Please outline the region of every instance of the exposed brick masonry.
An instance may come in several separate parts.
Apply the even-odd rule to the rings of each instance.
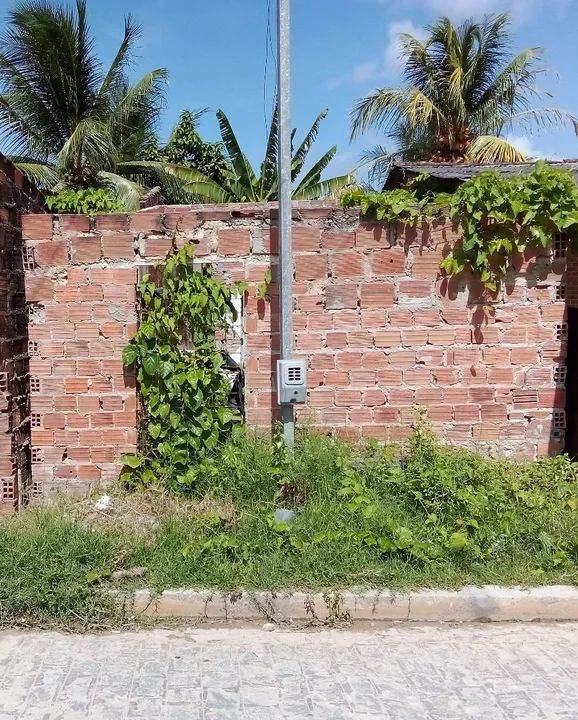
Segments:
[[[361,223],[357,212],[340,210],[332,203],[295,203],[294,207],[295,295],[294,327],[296,355],[309,358],[309,405],[299,410],[299,420],[346,436],[398,441],[407,438],[415,404],[426,406],[440,436],[450,442],[481,445],[508,454],[527,457],[560,451],[563,446],[565,392],[559,369],[566,359],[565,300],[560,288],[567,259],[552,259],[549,250],[538,256],[516,258],[516,270],[498,295],[486,292],[474,278],[442,279],[438,267],[445,250],[456,242],[455,230],[447,224],[413,230]],[[139,266],[163,261],[176,235],[177,243],[194,242],[199,260],[215,262],[227,279],[249,281],[244,312],[247,420],[252,426],[269,427],[275,415],[274,370],[278,354],[278,313],[276,208],[272,205],[155,207],[132,215],[83,216],[31,216],[24,219],[24,234],[35,264],[26,274],[26,293],[32,309],[30,322],[33,479],[44,490],[85,488],[118,478],[120,454],[135,448],[137,399],[134,378],[123,371],[120,352],[137,327],[135,283]],[[270,267],[274,277],[267,300],[259,299],[255,290]]]
[[[27,315],[24,291],[24,267],[28,260],[23,250],[20,218],[22,212],[42,212],[44,204],[42,196],[4,156],[0,155],[0,514],[13,511],[30,485],[30,453],[29,432]]]

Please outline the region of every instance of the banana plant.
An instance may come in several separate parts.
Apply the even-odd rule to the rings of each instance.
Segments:
[[[278,113],[276,108],[271,121],[265,156],[257,174],[241,148],[228,118],[221,109],[216,113],[223,145],[226,151],[229,167],[220,183],[195,170],[187,170],[177,166],[165,167],[170,172],[185,183],[184,187],[189,192],[207,202],[264,202],[278,200],[278,185],[277,156],[279,137]],[[326,116],[328,111],[324,110],[318,116],[298,148],[294,151],[293,142],[297,131],[292,131],[292,165],[293,199],[316,199],[332,195],[351,183],[351,176],[345,175],[322,180],[322,174],[336,154],[336,146],[330,149],[304,173],[304,166],[310,150],[318,134],[320,124]]]

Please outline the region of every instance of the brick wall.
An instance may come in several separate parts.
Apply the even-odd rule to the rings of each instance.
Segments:
[[[562,450],[565,394],[557,369],[565,359],[565,304],[561,287],[566,259],[551,259],[549,250],[540,255],[520,257],[500,294],[487,293],[474,278],[442,279],[438,272],[441,256],[456,241],[455,228],[441,224],[416,230],[361,223],[357,211],[344,211],[329,203],[296,203],[294,207],[295,299],[294,323],[296,355],[309,358],[309,404],[298,412],[301,421],[348,436],[397,441],[407,438],[415,404],[427,407],[439,435],[447,441],[485,447],[488,451],[528,457]],[[25,217],[24,233],[36,266],[26,274],[27,299],[32,308],[30,324],[33,475],[37,488],[79,490],[118,478],[120,454],[135,448],[137,399],[134,378],[121,367],[121,351],[137,326],[135,285],[139,266],[162,262],[176,235],[177,243],[194,242],[198,260],[216,263],[226,278],[250,282],[243,309],[247,420],[253,426],[268,427],[275,416],[274,369],[278,354],[278,314],[276,208],[270,205],[156,207],[132,215]],[[267,300],[258,299],[256,288],[270,267],[274,277]]]
[[[30,462],[28,384],[28,347],[27,328],[28,320],[24,295],[24,265],[26,258],[23,254],[21,227],[21,212],[41,212],[44,205],[41,195],[5,157],[0,154],[0,514],[14,511],[30,483]]]

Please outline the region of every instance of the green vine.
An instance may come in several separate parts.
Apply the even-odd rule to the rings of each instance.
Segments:
[[[418,188],[399,189],[382,193],[370,193],[357,189],[343,195],[342,204],[346,207],[359,205],[363,215],[388,222],[415,224],[420,220],[427,220],[446,215],[458,223],[461,242],[443,259],[441,269],[448,275],[455,275],[467,269],[478,277],[488,289],[496,290],[511,266],[514,255],[533,249],[547,247],[551,241],[552,233],[564,231],[573,239],[578,238],[578,188],[571,174],[540,161],[530,174],[502,177],[495,171],[485,172],[463,183],[453,195],[442,193],[421,195]]]
[[[226,335],[237,315],[231,300],[240,290],[226,286],[208,265],[196,270],[192,264],[193,248],[188,245],[167,258],[161,286],[157,286],[148,275],[138,284],[143,316],[138,332],[122,353],[125,366],[136,365],[136,375],[143,406],[143,419],[141,430],[140,455],[124,455],[125,470],[122,479],[128,486],[158,484],[174,490],[191,490],[203,469],[203,464],[211,465],[210,454],[231,431],[240,418],[237,412],[226,407],[230,386],[221,369],[223,358],[217,347],[217,337]]]

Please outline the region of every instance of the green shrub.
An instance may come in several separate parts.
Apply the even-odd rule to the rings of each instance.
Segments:
[[[85,189],[68,189],[46,197],[46,203],[50,211],[58,213],[85,214],[92,215],[119,212],[123,211],[123,206],[106,188],[89,188]]]

